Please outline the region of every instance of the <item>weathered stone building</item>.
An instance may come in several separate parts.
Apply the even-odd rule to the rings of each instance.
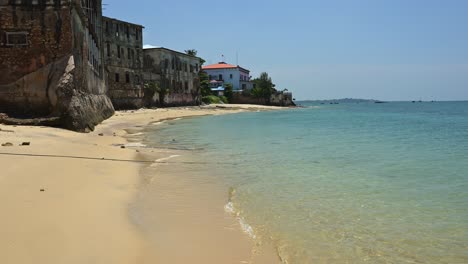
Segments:
[[[254,104],[263,105],[280,106],[285,107],[296,106],[293,98],[292,93],[288,92],[280,91],[272,93],[269,99],[255,97],[251,95],[247,95],[243,93],[233,93],[232,103],[237,104]]]
[[[139,108],[144,106],[143,68],[143,36],[142,34],[143,26],[126,22],[111,18],[103,17],[105,58],[105,67],[108,78],[108,94],[113,104],[116,109],[126,109]]]
[[[149,98],[149,104],[157,106],[171,106],[194,105],[199,105],[201,100],[200,87],[200,82],[198,77],[198,73],[201,69],[201,59],[187,54],[164,48],[153,48],[149,49],[144,49],[144,82],[154,84],[152,91],[147,90],[147,93],[153,93],[145,96]]]
[[[93,129],[95,125],[113,114],[114,109],[110,100],[107,95],[103,58],[104,52],[102,40],[102,4],[100,0],[0,0],[0,112],[5,112],[11,116],[46,117],[53,117],[57,118],[58,125],[74,130],[85,131]]]

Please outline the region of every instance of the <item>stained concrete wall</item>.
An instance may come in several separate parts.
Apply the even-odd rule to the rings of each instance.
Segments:
[[[103,17],[103,22],[104,30],[103,34],[104,38],[104,55],[109,89],[108,94],[111,99],[113,104],[116,109],[130,109],[144,107],[143,70],[143,26],[111,18]]]
[[[198,73],[201,68],[201,63],[200,58],[192,56],[179,52],[163,48],[144,49],[144,82],[156,82],[159,90],[153,95],[151,95],[147,103],[152,106],[176,106],[199,105],[201,100],[200,89],[200,85]]]
[[[281,106],[286,107],[291,106],[295,106],[295,103],[293,102],[293,98],[291,93],[279,92],[272,94],[269,100],[269,101],[262,98],[256,98],[251,95],[246,95],[239,92],[234,92],[236,93],[233,93],[232,103],[237,104],[255,104],[262,105]]]
[[[63,127],[80,131],[92,130],[96,124],[112,115],[114,110],[110,101],[106,94],[106,86],[102,60],[102,39],[100,30],[102,14],[101,1],[85,1],[91,6],[81,7],[81,1],[75,0],[10,1],[0,0],[0,111],[5,112],[12,116],[57,116],[61,118]],[[20,45],[10,45],[7,39],[7,34],[13,32],[25,32],[28,41]]]
[[[55,62],[71,54],[73,45],[72,41],[70,7],[68,1],[42,1],[36,4],[28,3],[17,3],[17,1],[0,1],[0,111],[14,112],[20,110],[21,114],[33,115],[31,114],[45,115],[51,112],[52,106],[57,102],[52,98],[53,94],[48,87],[51,77],[51,71],[61,64]],[[25,34],[26,43],[19,45],[10,45],[7,41],[7,34],[20,33]]]

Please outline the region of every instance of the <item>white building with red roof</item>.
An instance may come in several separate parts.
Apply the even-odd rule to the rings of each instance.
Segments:
[[[239,66],[228,64],[224,62],[218,62],[220,63],[204,66],[202,68],[209,76],[210,81],[210,85],[214,88],[221,86],[223,86],[228,83],[232,85],[234,91],[250,90],[254,86],[250,80],[250,71],[246,69]]]

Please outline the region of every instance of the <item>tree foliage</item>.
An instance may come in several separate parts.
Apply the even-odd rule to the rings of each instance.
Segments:
[[[202,97],[202,99],[203,103],[208,104],[221,104],[223,102],[221,98],[217,96],[213,95],[210,95]]]
[[[202,97],[206,96],[211,95],[211,90],[209,86],[209,81],[210,83],[209,77],[207,73],[201,69],[202,65],[206,62],[204,59],[200,58],[200,69],[198,73],[199,85],[200,85],[199,90],[201,94]],[[198,53],[199,52],[195,49],[187,49],[189,50],[185,50],[185,53],[191,56],[197,57]]]
[[[159,98],[159,102],[163,107],[165,96],[169,93],[169,89],[168,89],[161,87],[159,83],[155,81],[149,81],[144,83],[145,95],[145,96],[149,101],[157,92],[158,94]]]
[[[185,50],[185,53],[191,56],[192,56],[196,57],[198,52],[197,50],[193,49],[187,49],[189,50]]]
[[[200,86],[201,94],[202,96],[206,96],[211,95],[210,82],[208,74],[205,71],[201,70],[198,73],[200,81]]]
[[[255,83],[255,87],[252,91],[253,96],[258,98],[262,98],[266,100],[266,102],[269,102],[272,94],[276,92],[275,85],[272,81],[271,77],[269,77],[268,73],[264,72],[259,77],[253,80],[254,85]]]
[[[232,103],[233,95],[233,88],[232,84],[228,83],[226,83],[224,89],[225,87],[224,95],[227,99],[228,104],[229,103]]]

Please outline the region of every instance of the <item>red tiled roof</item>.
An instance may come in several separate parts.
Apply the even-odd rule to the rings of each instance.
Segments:
[[[238,68],[238,66],[233,65],[225,63],[217,63],[219,64],[215,64],[204,66],[203,65],[202,69],[225,69]]]

